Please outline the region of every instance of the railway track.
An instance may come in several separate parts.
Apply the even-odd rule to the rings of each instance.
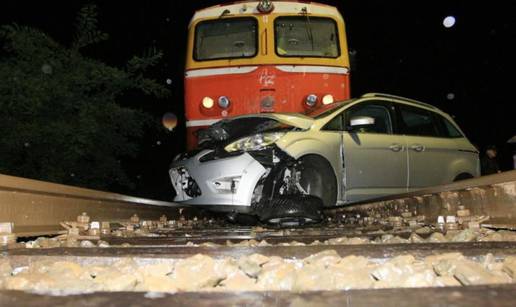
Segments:
[[[51,235],[63,233],[61,222],[74,220],[85,211],[97,221],[129,221],[131,216],[136,215],[143,220],[157,220],[163,215],[167,215],[171,218],[177,218],[181,215],[189,219],[191,211],[201,217],[206,216],[204,212],[181,207],[174,203],[140,198],[124,195],[69,186],[10,176],[0,174],[0,217],[2,222],[10,222],[14,224],[14,232],[20,237],[29,237],[43,235]]]
[[[297,306],[330,304],[363,305],[450,305],[463,306],[480,305],[515,306],[516,300],[512,294],[516,289],[516,232],[516,171],[499,175],[479,178],[409,194],[395,196],[347,207],[338,207],[326,211],[327,218],[324,224],[299,228],[271,228],[266,225],[242,226],[228,224],[219,216],[166,202],[155,201],[5,176],[0,176],[0,222],[14,223],[13,233],[18,237],[18,243],[4,244],[0,268],[0,303],[14,305],[68,305],[79,306],[180,304],[185,305],[293,305]],[[113,278],[129,270],[135,278],[133,284],[124,288],[96,282],[90,273],[86,290],[66,289],[61,282],[72,272],[62,268],[73,267],[83,273],[96,268],[108,268],[119,264]],[[244,265],[229,265],[236,275],[226,274],[213,283],[199,285],[188,279],[178,286],[180,268],[188,264],[187,274],[195,276],[209,275],[205,262],[214,265],[250,261],[254,254],[264,258],[256,275],[250,274]],[[150,266],[164,263],[174,270],[159,273],[160,288],[147,281]],[[351,259],[360,259],[365,271],[347,271],[358,264],[342,265]],[[311,272],[314,257],[324,262],[323,267]],[[354,283],[341,276],[355,276],[367,284]],[[40,280],[33,280],[30,273],[45,271]],[[82,278],[72,274],[73,278],[63,284],[72,285]],[[267,272],[266,267],[275,261],[278,266]],[[199,265],[206,271],[188,271]],[[52,270],[58,270],[61,275],[56,279]],[[329,279],[335,281],[329,285],[323,286]],[[88,221],[84,220],[83,212],[87,212]],[[169,289],[160,287],[171,282]],[[36,239],[40,234],[48,237]]]

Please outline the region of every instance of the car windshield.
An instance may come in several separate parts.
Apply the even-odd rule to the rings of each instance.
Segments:
[[[336,23],[333,19],[316,17],[302,16],[288,16],[286,17],[279,17],[275,19],[275,33],[276,53],[280,56],[322,57],[337,58],[340,54],[338,39],[338,32]]]
[[[195,39],[194,56],[195,60],[207,60],[250,57],[255,57],[257,50],[257,22],[255,18],[245,17],[247,18],[229,18],[204,21],[196,25]]]
[[[347,100],[340,102],[333,103],[328,105],[324,105],[318,108],[311,110],[304,114],[315,119],[317,119],[325,117],[331,114],[337,110],[342,106],[353,102],[356,99],[349,99],[351,100]]]

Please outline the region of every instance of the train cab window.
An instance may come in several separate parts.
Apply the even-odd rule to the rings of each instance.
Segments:
[[[254,57],[257,53],[257,29],[258,27],[256,19],[251,17],[243,18],[227,18],[203,21],[197,24],[195,34],[194,59],[199,61],[206,60]]]
[[[333,19],[328,18],[301,16],[285,16],[276,18],[274,22],[275,34],[275,46],[277,55],[286,57],[290,56],[295,57],[320,57],[337,58],[340,54],[337,25]]]

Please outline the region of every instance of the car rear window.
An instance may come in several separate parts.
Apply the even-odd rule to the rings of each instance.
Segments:
[[[462,133],[448,120],[440,115],[436,115],[441,125],[441,136],[447,138],[458,138],[463,137]]]

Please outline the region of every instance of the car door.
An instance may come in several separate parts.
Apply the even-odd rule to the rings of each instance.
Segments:
[[[410,190],[447,183],[454,179],[449,174],[450,166],[457,154],[456,144],[453,139],[441,137],[439,123],[437,118],[438,114],[426,109],[403,104],[397,104],[399,112],[399,127],[406,136],[409,160],[409,188]]]
[[[407,161],[406,142],[404,136],[393,134],[393,125],[395,121],[395,113],[391,102],[379,100],[361,102],[351,107],[345,111],[345,118],[347,130],[342,135],[343,139],[345,178],[345,202],[352,202],[407,191]],[[350,128],[351,119],[364,116],[374,118],[374,125],[359,129]]]

